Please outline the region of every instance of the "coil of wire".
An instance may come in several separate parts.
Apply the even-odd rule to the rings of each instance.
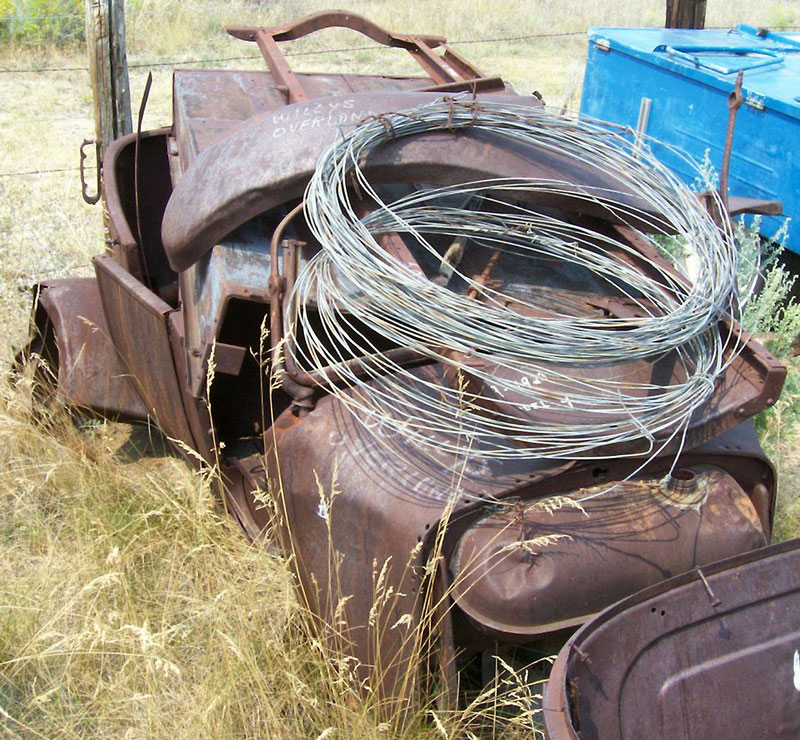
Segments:
[[[691,191],[653,157],[650,148],[602,124],[505,103],[444,100],[360,123],[325,151],[305,192],[305,219],[322,248],[302,269],[289,299],[284,331],[294,364],[306,372],[328,368],[326,388],[360,417],[429,448],[471,456],[562,459],[655,454],[684,435],[696,411],[710,400],[719,378],[740,349],[737,333],[720,329],[721,322],[737,319],[735,247],[730,233],[717,227]],[[460,129],[548,150],[601,175],[612,186],[583,188],[562,180],[500,177],[439,187],[423,187],[387,204],[358,164],[388,140],[444,129]],[[377,243],[376,234],[401,233],[420,253],[443,259],[435,239],[447,238],[522,260],[547,260],[574,265],[640,308],[637,316],[619,317],[541,307],[535,298],[496,289],[453,266],[462,288],[457,291],[403,265]],[[659,213],[668,230],[691,247],[698,261],[694,281],[659,259],[641,269],[642,253],[622,240],[524,203],[552,193],[565,193],[573,202],[600,205],[624,225],[640,222],[644,212],[631,204],[630,193]],[[388,345],[411,349],[436,363],[441,372],[420,372],[395,363],[380,350]],[[664,384],[629,369],[670,356],[680,371]],[[354,200],[352,181],[362,198],[378,204],[367,216],[360,216]],[[343,362],[357,355],[369,357],[367,372],[355,372]],[[639,237],[653,244],[653,234],[639,233]]]

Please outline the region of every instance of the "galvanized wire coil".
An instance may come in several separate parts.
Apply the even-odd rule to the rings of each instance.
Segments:
[[[717,380],[740,349],[736,333],[719,329],[722,321],[736,320],[736,252],[730,232],[719,230],[692,194],[642,146],[614,128],[521,106],[449,99],[361,123],[329,148],[320,160],[305,195],[305,218],[323,249],[302,269],[288,302],[285,330],[293,362],[304,371],[335,367],[326,388],[359,413],[420,444],[453,453],[492,457],[576,458],[598,454],[653,455],[684,433],[694,413],[713,396]],[[363,157],[389,139],[444,129],[468,129],[549,150],[602,175],[611,187],[582,187],[566,181],[500,178],[418,190],[387,205],[358,166]],[[575,265],[638,308],[637,316],[617,317],[548,305],[494,288],[452,267],[463,289],[455,291],[405,267],[378,244],[376,234],[402,233],[433,260],[443,257],[431,241],[445,237],[513,257]],[[631,194],[658,214],[665,227],[693,246],[698,270],[693,283],[658,260],[649,260],[627,243],[520,203],[543,194],[567,194],[572,201],[598,205],[625,225],[654,219],[632,203]],[[410,349],[440,364],[444,372],[420,372],[392,363],[381,351],[387,344]],[[670,382],[662,383],[631,376],[631,368],[667,359],[679,368]],[[349,187],[353,179],[364,196],[379,205],[369,216],[359,218]],[[342,363],[359,354],[371,357],[366,378]]]

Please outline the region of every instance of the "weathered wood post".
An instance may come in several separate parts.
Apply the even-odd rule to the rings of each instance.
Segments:
[[[695,28],[700,29],[704,28],[707,0],[667,0],[666,5],[666,11],[665,28]]]
[[[84,140],[80,153],[82,194],[85,201],[91,204],[97,203],[103,194],[102,161],[107,148],[116,138],[132,132],[132,120],[125,37],[124,0],[85,0],[85,30],[89,61],[89,68],[93,94],[95,126],[95,140]],[[89,194],[84,170],[85,150],[92,143],[95,147],[97,171],[95,193]],[[107,235],[107,242],[113,252],[113,239]],[[104,208],[104,222],[108,230],[108,218]]]
[[[131,105],[126,53],[124,7],[124,0],[86,0],[86,32],[89,60],[89,67],[93,90],[96,140],[99,144],[101,156],[113,140],[132,131]]]

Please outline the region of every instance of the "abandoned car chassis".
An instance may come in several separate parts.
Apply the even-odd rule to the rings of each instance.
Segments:
[[[438,38],[389,33],[353,14],[328,11],[280,28],[234,28],[232,35],[258,43],[270,72],[175,71],[173,126],[124,137],[109,147],[102,168],[108,218],[108,250],[94,259],[95,277],[44,282],[37,288],[33,339],[22,355],[42,357],[56,369],[58,398],[111,419],[154,421],[167,437],[198,452],[206,464],[218,467],[226,504],[250,537],[258,538],[268,526],[291,555],[302,596],[325,630],[336,632],[376,691],[391,697],[415,690],[408,664],[421,656],[414,627],[427,624],[428,644],[453,688],[457,655],[557,640],[617,599],[678,573],[767,544],[774,510],[775,474],[746,419],[776,401],[785,375],[780,364],[751,339],[729,369],[717,393],[691,426],[676,464],[674,445],[645,463],[645,454],[569,461],[463,459],[426,452],[400,436],[354,414],[279,352],[287,297],[313,237],[299,215],[304,190],[320,155],[346,126],[466,91],[471,100],[492,100],[539,108],[540,100],[518,96],[498,78],[484,76]],[[585,175],[554,155],[527,157],[472,134],[446,130],[390,142],[372,154],[363,168],[375,182],[443,184],[494,177],[558,177],[580,184]],[[294,74],[276,45],[331,25],[355,29],[381,44],[405,49],[423,66],[426,77],[408,78],[336,74]],[[578,212],[567,196],[542,204],[635,247],[650,261],[662,260],[631,228],[598,214]],[[403,347],[389,350],[422,378],[442,379],[442,366],[403,354]],[[580,506],[542,507],[540,501],[555,496],[587,499]],[[550,535],[551,543],[540,551],[514,545]],[[608,311],[621,303],[615,296],[593,296]],[[285,364],[279,378],[267,372],[277,361]],[[394,242],[397,259],[408,259],[407,251]]]

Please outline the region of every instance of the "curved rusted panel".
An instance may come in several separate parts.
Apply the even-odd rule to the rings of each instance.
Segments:
[[[53,365],[50,370],[56,373],[56,398],[64,403],[94,412],[110,418],[128,421],[145,421],[149,414],[137,393],[135,381],[122,365],[110,337],[96,278],[69,278],[42,283],[35,292],[34,318],[36,335],[18,359],[24,363],[32,353],[41,354],[43,359]]]
[[[671,481],[657,475],[618,483],[607,493],[605,484],[567,493],[556,511],[534,500],[487,513],[463,534],[450,561],[454,602],[479,629],[505,639],[516,638],[523,642],[549,632],[582,624],[616,599],[695,567],[767,545],[767,539],[751,501],[729,473],[708,465],[681,468]],[[600,496],[579,502],[594,493]]]
[[[142,133],[139,140],[138,177],[140,184],[138,196],[135,191],[136,175],[136,133],[120,137],[109,145],[103,161],[103,187],[110,231],[109,251],[122,266],[137,278],[157,291],[175,279],[167,265],[160,239],[160,229],[162,214],[171,191],[167,153],[167,141],[171,128],[164,128]]]
[[[300,103],[250,119],[234,131],[206,147],[176,185],[163,217],[162,238],[171,266],[180,272],[193,264],[220,239],[251,218],[275,206],[301,196],[320,155],[344,127],[385,112],[403,110],[441,99],[441,94],[419,93],[374,93],[334,97]],[[394,140],[374,151],[361,167],[372,182],[419,182],[446,184],[493,177],[536,177],[554,179],[583,190],[594,188],[620,190],[620,183],[555,152],[475,132],[452,133],[445,131]],[[573,202],[568,194],[551,193],[536,199],[540,204],[568,209]],[[612,221],[617,219],[609,210],[581,199],[579,210]],[[542,105],[537,99],[493,94],[492,99],[535,107]],[[630,194],[630,204],[648,213],[648,206]]]
[[[576,633],[559,654],[546,689],[544,700],[545,731],[550,740],[658,738],[718,738],[750,740],[757,738],[795,738],[800,732],[800,587],[796,574],[800,571],[800,539],[725,560],[656,585],[610,607]]]

